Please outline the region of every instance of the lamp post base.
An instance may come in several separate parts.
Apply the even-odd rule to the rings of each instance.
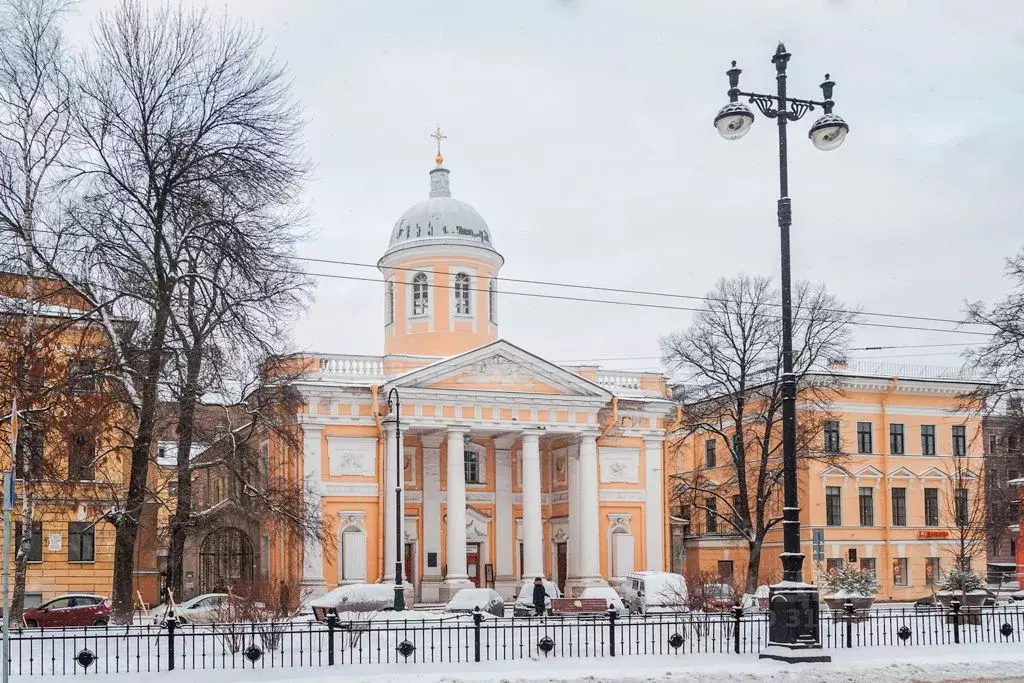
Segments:
[[[831,657],[821,653],[819,618],[819,593],[816,585],[794,582],[784,582],[770,586],[769,594],[769,640],[767,649],[759,655],[761,659],[772,659],[789,663],[812,662],[831,662]]]

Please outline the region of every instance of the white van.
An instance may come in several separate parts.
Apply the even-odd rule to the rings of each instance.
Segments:
[[[688,610],[688,594],[685,578],[679,574],[657,571],[637,571],[629,574],[622,582],[621,589],[628,611],[632,614],[645,614],[651,612],[675,612]]]

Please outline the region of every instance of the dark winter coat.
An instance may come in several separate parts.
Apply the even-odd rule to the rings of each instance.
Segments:
[[[544,611],[546,604],[547,595],[543,584],[534,584],[533,589],[533,603],[536,609],[540,612]]]

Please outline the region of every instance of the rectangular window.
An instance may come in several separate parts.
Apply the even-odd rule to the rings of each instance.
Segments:
[[[68,562],[95,562],[95,525],[90,522],[68,522]]]
[[[464,456],[465,478],[465,482],[469,484],[478,484],[482,483],[480,468],[479,454],[474,451],[465,451]]]
[[[892,498],[892,526],[907,526],[906,489],[901,487],[894,487],[891,492]]]
[[[952,447],[954,456],[967,456],[967,448],[966,427],[961,425],[959,426],[952,426]]]
[[[17,440],[17,469],[16,478],[40,479],[43,477],[44,451],[45,444],[44,431],[40,426],[22,423],[18,431]]]
[[[730,560],[719,560],[717,564],[718,570],[718,581],[723,584],[732,585],[734,573],[733,562]]]
[[[718,530],[717,525],[718,520],[717,515],[717,500],[713,498],[706,500],[706,533],[717,533]]]
[[[96,442],[95,435],[82,432],[74,432],[69,439],[68,475],[68,481],[91,481],[95,479],[94,463],[96,455]]]
[[[37,521],[31,523],[31,536],[28,562],[42,562],[42,537],[43,533],[42,526],[42,522]],[[14,538],[16,543],[21,537],[23,526],[18,521],[15,525],[15,533]]]
[[[872,422],[857,422],[857,433],[858,453],[863,454],[869,454],[873,452],[872,435]]]
[[[813,561],[817,563],[824,562],[825,558],[824,553],[824,529],[812,529],[812,551]]]
[[[957,527],[962,528],[966,528],[969,524],[969,512],[968,508],[969,496],[967,488],[957,488],[955,492],[955,518]]]
[[[874,526],[873,505],[873,488],[869,487],[859,487],[859,504],[860,526]]]
[[[72,390],[76,393],[91,393],[97,391],[96,361],[91,360],[72,360],[69,366],[69,379]]]
[[[710,468],[716,468],[716,443],[714,439],[707,439],[705,442],[705,467]]]
[[[928,557],[926,560],[926,586],[934,586],[938,584],[940,580],[941,571],[940,558],[938,557]]]
[[[838,571],[842,569],[844,565],[844,558],[828,558],[826,564],[826,569],[829,571]]]
[[[489,304],[489,319],[492,324],[497,324],[497,312],[496,308],[497,300],[497,290],[496,281],[492,278],[489,282],[488,294]]]
[[[385,324],[388,325],[394,323],[395,310],[394,291],[394,283],[391,281],[387,281],[385,287]]]
[[[738,532],[744,528],[743,519],[740,512],[741,504],[741,495],[733,495],[732,497],[731,504],[733,509],[731,519],[733,525]]]
[[[896,558],[893,562],[893,585],[898,586],[909,586],[909,567],[908,558]]]
[[[841,526],[841,487],[826,487],[826,514],[827,518],[826,522],[828,526]]]
[[[924,504],[925,526],[931,527],[935,527],[939,526],[939,507],[938,494],[939,492],[937,488],[924,488]]]
[[[861,557],[859,562],[860,568],[863,572],[864,571],[876,572],[876,558]]]
[[[831,420],[824,423],[824,451],[827,453],[839,453],[841,448],[840,443],[840,422]]]
[[[921,451],[922,455],[935,455],[936,451],[935,436],[935,425],[921,425]]]
[[[998,441],[997,435],[991,433],[988,437],[988,454],[996,454]]]
[[[902,455],[905,453],[904,430],[904,424],[890,424],[890,453],[894,455]]]

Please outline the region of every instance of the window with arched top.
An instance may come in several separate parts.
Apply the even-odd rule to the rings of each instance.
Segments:
[[[464,273],[458,273],[455,278],[455,282],[454,286],[456,307],[456,314],[463,315],[470,315],[470,278],[468,274]]]
[[[496,301],[497,295],[496,280],[492,278],[489,282],[488,291],[489,313],[489,318],[491,323],[495,324],[497,323],[496,316]]]
[[[427,275],[424,273],[417,273],[412,280],[413,296],[412,309],[413,315],[424,315],[428,312],[429,306],[429,284]]]
[[[385,289],[385,324],[390,326],[394,321],[395,312],[394,289],[394,283],[391,281],[387,281]]]

